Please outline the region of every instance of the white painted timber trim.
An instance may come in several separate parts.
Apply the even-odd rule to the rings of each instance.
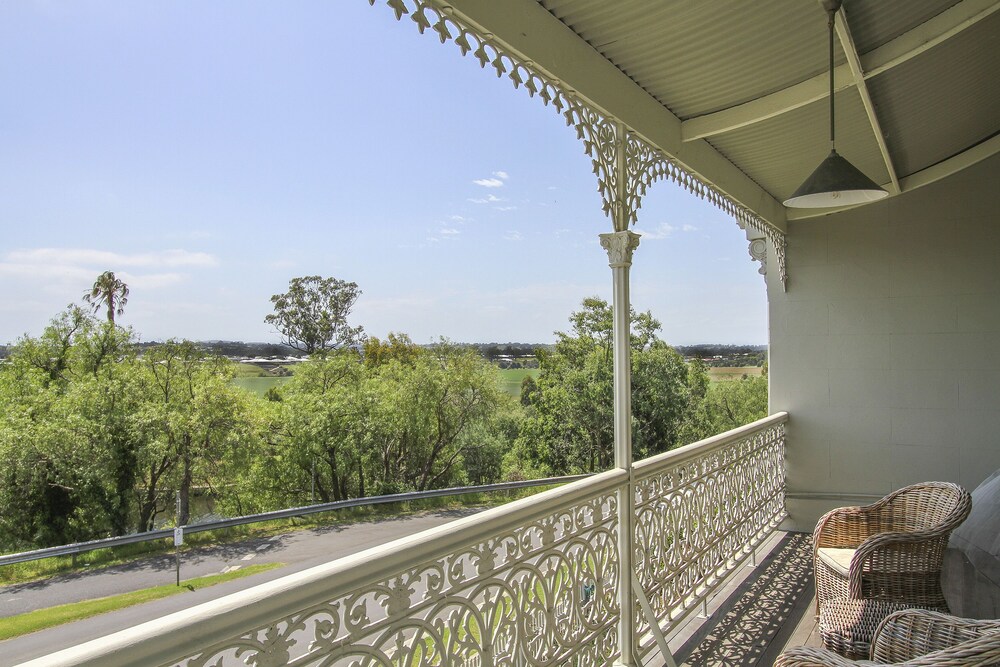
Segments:
[[[890,194],[900,192],[899,183],[894,164],[887,145],[865,78],[858,52],[850,30],[845,11],[842,7],[835,17],[836,31],[850,68],[851,74],[860,96],[889,176],[891,184]]]

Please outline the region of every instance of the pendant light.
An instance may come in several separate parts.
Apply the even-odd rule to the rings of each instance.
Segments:
[[[801,208],[821,208],[869,203],[886,197],[888,193],[835,151],[834,76],[834,22],[836,13],[840,8],[842,0],[822,0],[828,15],[829,41],[830,119],[830,133],[831,151],[829,155],[788,199],[783,202],[786,207]]]

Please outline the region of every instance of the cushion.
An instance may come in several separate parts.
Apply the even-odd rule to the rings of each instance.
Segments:
[[[972,494],[972,510],[967,520],[952,533],[945,554],[942,576],[942,588],[952,613],[958,616],[981,619],[1000,618],[1000,469],[985,480]]]
[[[856,549],[840,548],[824,548],[818,549],[817,555],[820,561],[836,572],[842,577],[846,579],[848,575],[851,561]]]

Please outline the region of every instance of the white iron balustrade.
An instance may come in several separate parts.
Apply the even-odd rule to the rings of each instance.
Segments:
[[[604,666],[619,660],[619,611],[618,492],[633,482],[635,499],[633,559],[637,577],[662,630],[668,630],[710,594],[714,585],[741,562],[784,516],[783,425],[788,416],[782,413],[704,441],[521,500],[286,577],[46,657],[25,665],[176,665],[184,667],[276,666],[345,667],[522,667],[546,665]],[[637,604],[631,613],[642,636],[634,638],[643,655],[656,649],[649,626]]]
[[[634,466],[635,499],[635,551],[632,566],[663,631],[671,630],[691,611],[706,601],[718,584],[738,566],[784,520],[784,423],[788,417],[783,413],[736,430],[641,461]],[[656,647],[650,638],[643,647],[644,655]],[[648,623],[641,624],[640,632],[649,631]]]

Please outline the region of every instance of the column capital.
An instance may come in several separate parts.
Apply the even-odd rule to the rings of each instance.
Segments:
[[[600,234],[600,244],[608,252],[609,266],[613,268],[628,267],[632,264],[632,252],[638,247],[641,236],[628,230],[611,233]]]

